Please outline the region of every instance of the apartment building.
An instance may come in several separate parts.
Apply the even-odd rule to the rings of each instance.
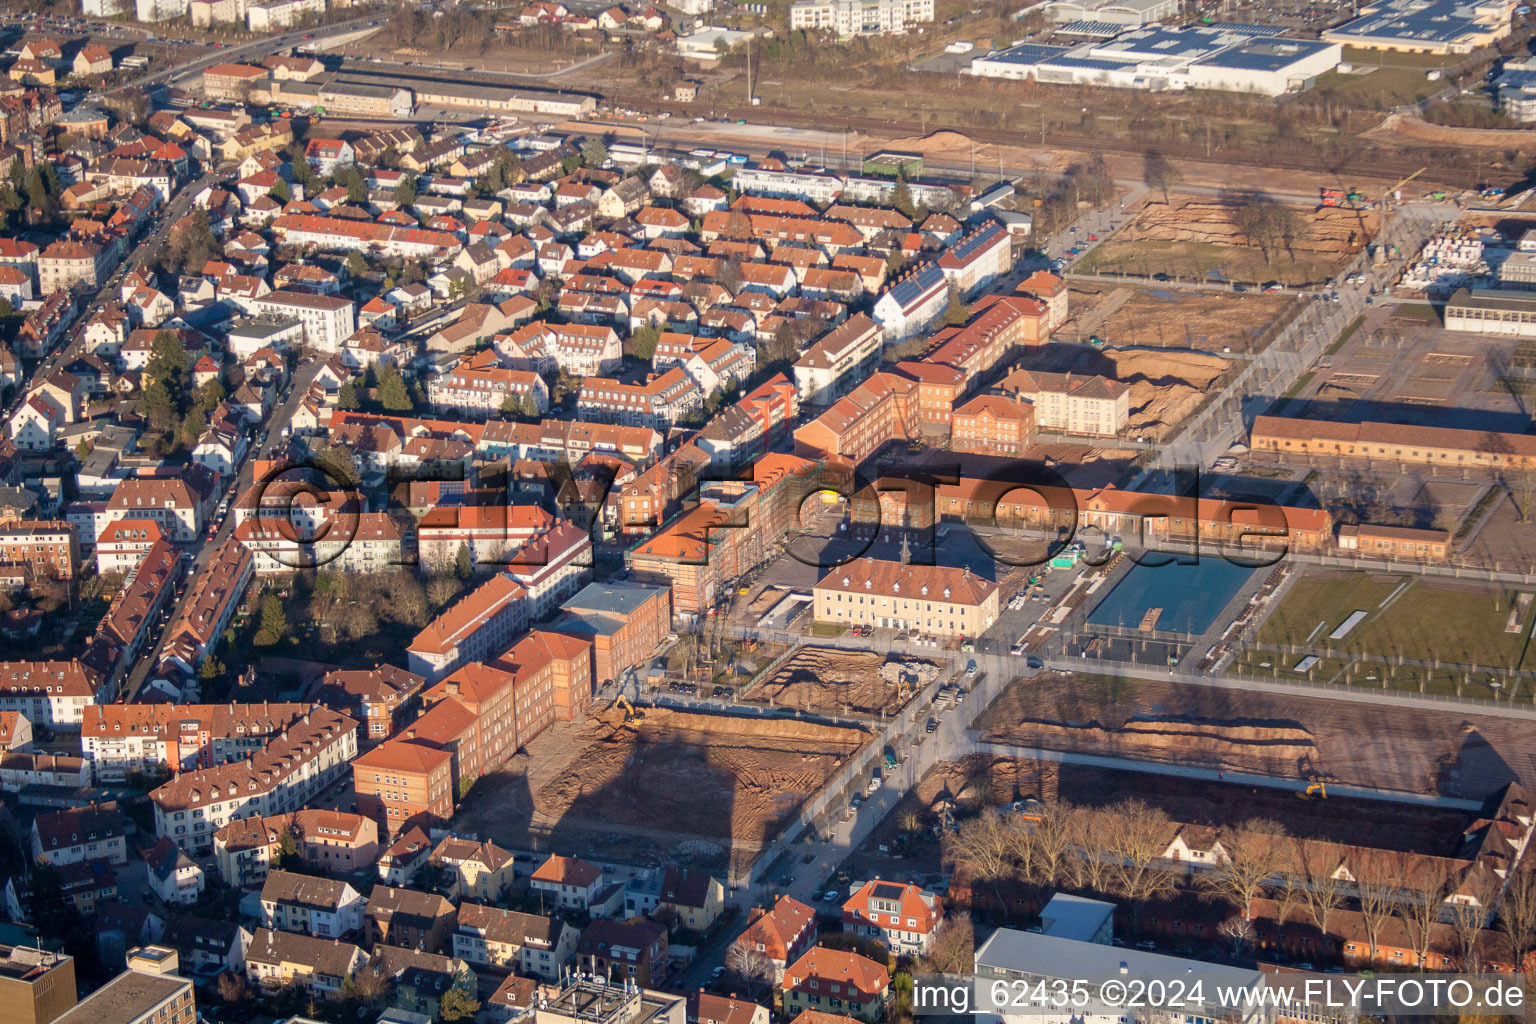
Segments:
[[[782,1002],[787,1015],[795,1015],[806,1009],[852,1017],[872,1024],[882,1019],[890,980],[885,967],[856,953],[817,946],[811,948],[787,968],[780,984]]]
[[[860,377],[878,361],[884,335],[883,328],[869,317],[861,313],[850,318],[812,345],[794,364],[794,378],[801,404],[828,405],[849,381]]]
[[[449,256],[461,249],[463,243],[455,235],[442,231],[304,214],[278,216],[272,223],[272,229],[280,241],[321,251],[360,251],[416,259]]]
[[[90,861],[103,861],[116,867],[128,864],[126,837],[128,822],[115,803],[109,803],[40,813],[34,820],[30,835],[29,849],[33,861],[60,867]]]
[[[653,374],[643,383],[631,384],[605,377],[587,377],[578,395],[577,410],[581,416],[599,421],[664,431],[702,409],[706,397],[699,385],[682,367],[675,366],[659,374]]]
[[[195,1024],[198,1019],[195,995],[192,982],[179,976],[180,967],[179,956],[175,950],[164,946],[148,945],[127,950],[126,969],[53,1020],[50,1024]],[[46,1024],[40,1017],[36,1024]]]
[[[903,35],[915,25],[932,22],[934,18],[934,0],[800,0],[790,6],[790,30],[814,30],[834,32],[841,38],[869,35]]]
[[[322,353],[336,353],[356,330],[356,305],[352,300],[338,295],[328,295],[283,288],[257,298],[252,302],[253,315],[297,318],[302,326],[305,345]]]
[[[210,651],[219,641],[237,609],[240,598],[254,575],[254,560],[250,552],[232,536],[224,541],[201,571],[193,575],[180,608],[166,628],[161,649],[161,662],[191,673],[198,669]]]
[[[979,636],[995,622],[999,611],[999,586],[965,569],[908,564],[861,557],[829,572],[813,589],[813,615],[818,622],[912,630],[939,636]]]
[[[35,725],[70,731],[79,729],[87,709],[96,703],[100,678],[77,660],[66,661],[22,661],[0,662],[0,711],[19,712]]]
[[[478,418],[489,418],[499,414],[509,405],[518,410],[530,406],[539,413],[547,412],[549,404],[548,388],[541,376],[531,371],[506,368],[496,365],[496,352],[488,349],[467,359],[451,369],[431,379],[427,389],[428,400],[437,411],[449,410]]]
[[[78,286],[87,290],[97,289],[105,280],[115,263],[114,250],[90,241],[61,240],[52,243],[42,250],[37,259],[37,268],[40,291],[46,294],[57,290],[67,292]]]
[[[449,836],[439,842],[430,855],[428,863],[442,870],[446,880],[445,885],[448,896],[453,899],[473,898],[488,901],[500,900],[512,885],[515,877],[515,860],[510,852],[489,841],[478,841]]]
[[[549,529],[533,537],[512,554],[505,569],[506,574],[525,588],[529,621],[537,621],[546,617],[575,592],[588,575],[593,562],[590,530],[582,529],[570,521],[562,520]]]
[[[1001,390],[1033,405],[1035,427],[1040,430],[1099,436],[1114,436],[1126,428],[1129,415],[1129,386],[1100,376],[1087,376],[1020,369],[1007,376],[998,386]]]
[[[387,664],[378,664],[373,669],[335,670],[318,679],[307,694],[309,700],[342,712],[360,721],[363,726],[361,740],[364,745],[382,741],[417,708],[426,681],[424,677]]]
[[[438,680],[462,665],[485,660],[508,646],[514,637],[525,629],[528,621],[525,588],[506,574],[498,573],[443,612],[420,632],[406,650],[410,671],[430,681]]]
[[[562,969],[574,956],[579,936],[578,931],[560,918],[516,912],[466,901],[459,904],[456,925],[452,937],[453,955],[472,964],[511,971],[523,976],[552,982],[559,979]]]
[[[35,578],[68,580],[74,577],[80,562],[79,532],[72,524],[61,521],[16,520],[0,527],[0,567],[22,569]]]
[[[356,758],[352,765],[353,785],[359,812],[375,819],[385,836],[394,837],[418,825],[425,827],[443,825],[452,817],[455,804],[452,755],[449,751],[413,742],[409,738],[387,739]]]
[[[455,904],[442,895],[386,885],[376,885],[370,894],[364,914],[368,946],[372,947],[382,944],[440,953],[449,947],[457,918]]]
[[[178,543],[187,543],[201,536],[210,509],[212,489],[202,478],[189,475],[180,476],[132,477],[119,482],[108,502],[105,526],[123,519],[148,520],[155,523],[164,537]]]
[[[248,65],[223,63],[206,68],[202,73],[202,87],[205,98],[245,103],[251,102],[251,92],[265,90],[270,76],[270,69]]]
[[[1016,456],[1022,455],[1033,445],[1034,429],[1034,408],[1030,403],[998,395],[980,395],[967,402],[953,413],[951,450],[956,452]]]
[[[49,1024],[77,1004],[77,991],[73,958],[64,953],[37,947],[0,945],[0,997],[16,1024]]]
[[[770,908],[754,907],[749,911],[746,926],[733,944],[766,957],[774,969],[773,984],[779,985],[788,966],[800,958],[816,941],[818,925],[817,914],[813,907],[787,896],[779,896]]]
[[[837,455],[857,466],[866,462],[889,442],[914,440],[919,436],[922,424],[919,383],[901,373],[879,371],[855,387],[815,419],[794,431],[795,454],[813,460]]]
[[[150,792],[157,832],[192,853],[211,853],[214,833],[236,817],[268,816],[295,811],[343,775],[356,752],[357,721],[327,709],[317,707],[273,738],[247,760],[183,773]]]
[[[418,558],[423,571],[451,571],[455,567],[461,548],[468,550],[472,566],[479,572],[500,572],[506,569],[517,551],[536,536],[549,530],[554,524],[554,517],[540,506],[528,504],[482,506],[452,505],[433,508],[422,517],[417,527]]]
[[[270,739],[302,719],[313,705],[300,703],[224,704],[112,704],[88,706],[81,721],[81,743],[83,755],[93,762],[96,777],[105,782],[121,782],[128,773],[169,770],[173,775],[247,759],[262,749]]]
[[[307,808],[296,812],[265,817],[249,817],[232,820],[215,833],[213,852],[223,883],[232,887],[250,886],[263,882],[279,859],[285,838],[293,842],[302,866],[312,871],[346,873],[372,868],[379,853],[377,824],[371,819],[358,814],[315,808]]]
[[[930,951],[944,915],[943,905],[938,896],[913,884],[877,880],[863,883],[842,905],[844,931],[881,942],[896,955],[922,956]]]
[[[1012,253],[1011,238],[1006,227],[998,221],[990,220],[962,237],[953,245],[945,249],[936,262],[946,281],[963,295],[968,295],[1010,271],[1012,267]]]
[[[337,998],[341,995],[347,983],[368,960],[364,952],[353,943],[260,927],[255,933],[246,953],[246,975],[250,982],[265,994],[274,994],[286,989],[302,990],[317,999]]]
[[[350,884],[341,880],[276,869],[269,871],[260,892],[261,919],[263,927],[324,938],[337,938],[361,931],[365,900]]]

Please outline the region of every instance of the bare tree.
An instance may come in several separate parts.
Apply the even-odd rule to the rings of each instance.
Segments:
[[[1298,840],[1293,845],[1293,856],[1298,866],[1303,887],[1302,898],[1310,918],[1319,931],[1326,934],[1331,913],[1340,906],[1343,898],[1343,882],[1338,876],[1339,860],[1331,844],[1310,842]]]
[[[966,861],[978,878],[990,880],[999,903],[1001,903],[1001,882],[1013,874],[1013,853],[1014,839],[1008,825],[996,809],[990,808],[981,814],[965,822],[960,828],[952,844],[956,853]]]
[[[1243,915],[1239,914],[1228,918],[1218,926],[1218,933],[1227,940],[1234,956],[1240,956],[1253,947],[1257,937],[1256,930],[1252,921]]]
[[[1504,893],[1499,903],[1497,923],[1508,939],[1515,965],[1523,964],[1526,956],[1536,944],[1536,868],[1532,868],[1528,860],[1523,859],[1507,879]]]
[[[969,913],[962,911],[947,916],[935,936],[932,947],[925,958],[928,970],[940,973],[970,973],[974,967],[974,926]]]
[[[1169,203],[1169,188],[1183,179],[1177,169],[1158,150],[1148,150],[1144,155],[1143,180],[1149,189],[1162,192],[1165,205]]]
[[[1355,878],[1355,892],[1368,945],[1369,958],[1373,963],[1377,959],[1381,932],[1392,915],[1395,904],[1404,897],[1400,881],[1402,866],[1401,857],[1392,851],[1366,850],[1352,860],[1351,871]]]
[[[1223,837],[1222,842],[1226,856],[1213,871],[1205,876],[1204,883],[1213,892],[1227,898],[1237,906],[1245,918],[1252,919],[1252,901],[1264,893],[1271,880],[1285,863],[1291,846],[1285,829],[1277,822],[1267,819],[1253,819],[1244,824],[1241,829]]]
[[[1069,867],[1072,884],[1077,887],[1085,887],[1099,893],[1109,893],[1111,886],[1112,857],[1102,848],[1103,836],[1110,830],[1110,814],[1102,808],[1083,808],[1071,818],[1072,827],[1071,843],[1077,854],[1069,860]]]
[[[1474,862],[1466,871],[1449,898],[1450,922],[1455,935],[1461,971],[1475,973],[1482,969],[1482,954],[1479,941],[1498,895],[1499,879],[1480,863]]]
[[[1039,809],[1039,820],[1034,823],[1033,832],[1036,873],[1035,878],[1041,885],[1054,886],[1064,877],[1076,827],[1074,823],[1079,811],[1067,802],[1055,801],[1042,803]]]
[[[1448,877],[1440,861],[1414,861],[1404,872],[1402,898],[1394,905],[1394,913],[1402,922],[1413,944],[1420,969],[1424,969],[1425,958],[1441,916],[1441,908],[1447,893]]]
[[[727,948],[723,964],[729,973],[740,980],[750,996],[754,998],[772,988],[776,982],[774,962],[765,953],[737,941]]]
[[[1111,856],[1110,882],[1116,894],[1131,902],[1134,922],[1138,931],[1144,902],[1174,890],[1173,879],[1161,862],[1173,827],[1166,813],[1135,798],[1121,801],[1108,810],[1103,846]]]

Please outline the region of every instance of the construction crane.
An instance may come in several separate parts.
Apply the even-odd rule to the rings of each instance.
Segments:
[[[644,713],[636,708],[624,695],[620,694],[614,702],[614,707],[624,710],[626,724],[636,721],[640,721],[644,719]]]
[[[1382,211],[1380,228],[1378,234],[1378,260],[1384,259],[1380,246],[1385,243],[1391,215],[1399,201],[1396,197],[1402,187],[1426,172],[1427,167],[1422,167],[1385,191],[1382,196]]]

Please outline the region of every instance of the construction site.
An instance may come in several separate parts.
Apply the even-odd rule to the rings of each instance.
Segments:
[[[1261,235],[1248,225],[1244,210],[1255,202],[1246,194],[1217,198],[1175,196],[1166,199],[1160,194],[1146,198],[1127,225],[1087,254],[1077,268],[1080,272],[1150,276],[1157,272],[1182,281],[1216,281],[1255,284],[1275,282],[1287,287],[1322,286],[1379,231],[1380,215],[1378,211],[1334,206],[1277,206],[1287,212]]]
[[[1177,427],[1219,383],[1232,361],[1212,353],[1179,348],[1103,348],[1051,345],[1031,355],[1028,365],[1032,370],[1088,376],[1100,375],[1130,386],[1130,409],[1125,434],[1159,441]],[[1116,294],[1136,290],[1118,288]],[[1112,296],[1104,301],[1106,305],[1116,301]]]
[[[1223,772],[1244,772],[1292,781],[1321,781],[1328,784],[1477,801],[1511,780],[1527,785],[1536,780],[1536,721],[1403,707],[1387,701],[1370,703],[1224,687],[1053,673],[1013,684],[974,724],[978,742],[1094,755]],[[1159,776],[1154,786],[1172,785],[1175,780]]]
[[[736,871],[746,868],[841,765],[870,738],[864,730],[774,717],[752,717],[654,708],[632,709],[616,705],[574,723],[560,723],[539,736],[501,770],[481,779],[455,819],[453,827],[485,836],[507,847],[654,864],[673,858]]]
[[[825,713],[867,715],[894,714],[906,706],[914,694],[945,671],[938,663],[924,658],[889,656],[871,651],[802,645],[763,679],[738,694],[740,701]]]
[[[1055,340],[1090,344],[1095,337],[1113,348],[1189,350],[1218,354],[1254,352],[1263,346],[1271,327],[1295,297],[1281,293],[1237,292],[1150,286],[1073,278],[1069,298],[1070,318],[1056,331]]]

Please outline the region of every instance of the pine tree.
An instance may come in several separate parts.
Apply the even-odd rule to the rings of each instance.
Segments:
[[[349,203],[362,205],[368,202],[368,192],[365,180],[357,168],[353,167],[348,172],[346,183]]]
[[[260,627],[254,639],[257,646],[272,646],[280,642],[287,633],[288,627],[282,606],[276,595],[269,592],[262,597]]]
[[[459,580],[468,580],[474,571],[470,551],[466,543],[461,543],[455,558],[455,574]]]
[[[337,408],[346,411],[357,411],[360,407],[360,403],[354,383],[349,380],[342,384],[337,394]]]
[[[380,401],[386,411],[395,412],[409,411],[414,407],[408,390],[398,370],[391,365],[386,364],[378,373],[379,386],[378,391]]]
[[[286,204],[292,201],[293,196],[291,187],[285,179],[279,178],[275,184],[269,191],[270,196],[276,201],[281,204]]]
[[[396,188],[394,196],[395,202],[402,207],[407,207],[414,204],[418,195],[418,188],[415,176],[408,173],[402,179],[400,185]]]
[[[892,205],[899,212],[910,219],[914,216],[916,211],[909,187],[904,178],[898,178],[892,194]]]

